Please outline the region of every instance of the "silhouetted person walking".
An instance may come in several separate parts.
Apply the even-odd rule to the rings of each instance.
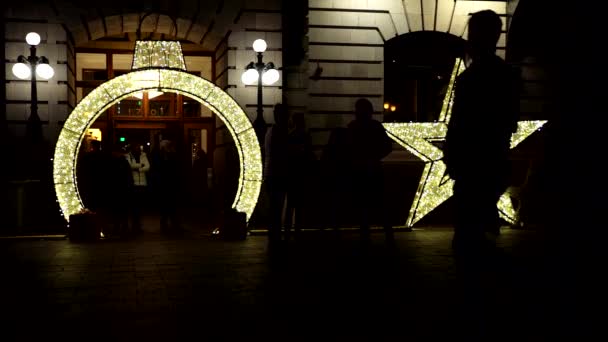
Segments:
[[[285,218],[285,224],[286,240],[293,227],[296,236],[300,233],[303,223],[303,214],[306,198],[310,184],[313,162],[315,158],[312,148],[311,138],[306,129],[304,113],[294,113],[292,116],[292,128],[288,135],[288,168],[287,173],[288,179],[287,198]]]
[[[109,216],[108,210],[111,199],[108,190],[108,181],[106,173],[108,169],[110,158],[108,154],[101,150],[101,142],[93,139],[89,144],[89,151],[81,157],[78,167],[78,171],[79,189],[86,208],[96,213],[96,218],[104,234],[108,233],[107,227]]]
[[[101,142],[93,139],[90,143],[89,150],[81,158],[79,165],[78,172],[79,190],[84,203],[87,208],[95,212],[105,208],[108,200],[107,196],[106,179],[105,171],[107,170],[109,158],[101,149]]]
[[[132,171],[133,185],[131,209],[133,223],[132,224],[132,228],[135,233],[139,233],[143,232],[141,221],[141,214],[142,208],[147,201],[147,187],[148,185],[147,174],[150,169],[150,165],[146,153],[142,151],[140,144],[136,143],[131,146],[131,151],[126,156]]]
[[[454,197],[456,204],[455,231],[453,245],[456,253],[465,252],[477,253],[489,245],[485,237],[485,231],[498,234],[499,222],[496,203],[507,187],[510,168],[508,157],[511,135],[517,130],[518,108],[518,101],[516,89],[517,81],[516,73],[499,57],[495,54],[497,42],[501,32],[502,23],[498,15],[492,11],[484,10],[473,14],[469,21],[468,32],[469,56],[472,61],[470,65],[456,80],[455,94],[452,117],[448,127],[444,157],[449,175],[455,180]]]
[[[265,154],[264,177],[265,186],[268,192],[270,204],[269,241],[274,242],[279,241],[281,237],[283,210],[285,204],[288,182],[288,113],[286,107],[282,104],[276,104],[274,108],[274,114],[275,124],[267,130],[265,141]]]
[[[164,140],[160,142],[160,157],[158,165],[159,182],[158,186],[160,211],[161,216],[160,221],[160,228],[162,233],[180,233],[182,228],[178,217],[177,208],[180,195],[180,181],[179,162],[177,153],[174,142],[170,140]]]
[[[108,187],[107,189],[111,196],[111,200],[109,202],[113,228],[111,233],[114,235],[125,236],[128,230],[129,206],[129,197],[133,190],[133,180],[129,163],[126,159],[124,151],[119,146],[115,146],[112,152],[108,173]]]
[[[349,123],[347,129],[347,138],[349,149],[349,162],[351,169],[351,187],[354,191],[353,198],[355,202],[355,213],[358,217],[363,239],[369,239],[370,228],[373,213],[379,219],[384,227],[387,239],[393,240],[393,231],[386,210],[384,195],[384,180],[381,160],[392,151],[392,143],[381,123],[373,118],[373,107],[370,101],[366,99],[358,99],[355,105],[355,120]]]
[[[197,214],[197,218],[202,217],[202,225],[206,226],[211,223],[211,215],[212,211],[210,207],[212,202],[209,199],[208,172],[209,165],[208,156],[204,149],[200,148],[196,151],[197,158],[192,165],[190,177],[191,191],[190,189],[191,205]]]

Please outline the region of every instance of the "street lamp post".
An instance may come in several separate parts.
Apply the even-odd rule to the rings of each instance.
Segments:
[[[261,145],[263,143],[266,130],[266,123],[263,114],[263,85],[271,85],[275,83],[279,80],[279,73],[272,62],[264,63],[263,58],[263,53],[267,47],[267,43],[262,39],[258,39],[253,42],[253,48],[257,55],[257,63],[251,62],[246,66],[245,71],[242,75],[242,82],[247,85],[254,85],[257,81],[257,114],[253,124],[254,129]]]
[[[54,74],[53,68],[48,64],[49,60],[43,56],[37,56],[36,51],[36,46],[40,43],[41,39],[40,34],[33,32],[26,34],[26,41],[30,46],[30,56],[27,58],[21,54],[18,58],[18,63],[14,64],[12,70],[14,75],[21,79],[26,79],[29,77],[31,81],[31,112],[27,124],[27,133],[32,140],[37,141],[42,138],[41,120],[38,114],[36,75],[45,80],[52,78]]]

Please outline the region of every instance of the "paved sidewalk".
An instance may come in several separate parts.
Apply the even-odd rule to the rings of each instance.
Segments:
[[[172,240],[151,233],[129,241],[103,241],[96,243],[72,243],[66,240],[40,241],[0,241],[0,261],[4,277],[0,286],[3,331],[15,333],[16,340],[37,340],[50,337],[71,340],[138,341],[153,340],[232,341],[244,338],[287,341],[386,341],[454,339],[477,330],[461,328],[478,326],[462,323],[484,321],[496,340],[542,340],[544,310],[542,260],[539,239],[535,232],[505,230],[499,241],[505,255],[487,262],[482,271],[471,277],[456,265],[450,249],[451,229],[428,229],[397,233],[395,246],[387,245],[381,233],[373,233],[370,247],[363,246],[356,233],[343,233],[339,238],[332,234],[307,233],[299,240],[269,251],[265,236],[251,236],[243,242],[224,242],[201,233]]]

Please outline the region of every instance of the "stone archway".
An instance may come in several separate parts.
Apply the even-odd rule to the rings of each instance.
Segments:
[[[249,220],[258,200],[262,178],[262,164],[260,146],[250,121],[245,113],[232,97],[209,81],[201,77],[192,75],[181,70],[153,67],[122,75],[104,83],[95,89],[78,104],[68,117],[58,138],[53,163],[53,175],[57,200],[65,219],[69,221],[70,215],[80,212],[84,207],[78,191],[76,172],[77,156],[83,136],[92,123],[108,108],[133,93],[151,89],[183,94],[195,99],[210,109],[223,120],[236,145],[240,162],[240,174],[236,195],[232,207],[238,211],[246,213]]]

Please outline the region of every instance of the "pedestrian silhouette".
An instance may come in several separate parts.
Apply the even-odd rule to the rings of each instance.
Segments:
[[[107,196],[106,179],[105,170],[107,170],[109,157],[101,150],[101,142],[96,140],[89,141],[89,149],[82,157],[78,169],[78,174],[79,190],[84,204],[89,209],[96,212],[105,208],[108,200]]]
[[[351,172],[351,188],[354,192],[353,197],[355,204],[355,212],[358,217],[362,237],[365,241],[369,239],[370,228],[373,219],[378,220],[383,225],[387,239],[392,240],[393,236],[392,226],[386,213],[386,206],[384,202],[384,180],[381,160],[392,151],[392,143],[381,123],[373,118],[373,107],[370,101],[362,98],[356,101],[355,108],[355,119],[347,125],[347,141],[349,161]]]
[[[125,156],[132,170],[133,186],[134,184],[131,199],[132,229],[135,233],[139,233],[143,232],[141,221],[141,217],[142,209],[147,201],[148,190],[147,186],[148,186],[147,174],[150,169],[150,164],[146,154],[142,149],[140,143],[135,143],[130,146],[130,152]]]
[[[209,165],[208,156],[204,149],[199,147],[196,151],[196,155],[197,157],[192,164],[190,177],[191,191],[190,190],[191,204],[198,217],[203,216],[202,221],[202,227],[211,224],[211,215],[212,211],[210,207],[211,203],[209,199],[208,172]]]
[[[160,157],[158,165],[159,182],[158,187],[159,193],[160,217],[160,228],[162,233],[177,233],[181,232],[181,226],[177,211],[177,204],[179,200],[180,190],[179,178],[180,180],[179,162],[175,144],[172,140],[162,140],[160,143]]]
[[[286,197],[288,182],[288,125],[289,119],[286,107],[282,104],[276,104],[274,108],[274,117],[275,123],[268,130],[265,137],[264,183],[269,196],[270,205],[269,222],[269,241],[272,243],[281,240],[281,234],[283,219],[283,211]]]
[[[516,131],[518,114],[517,75],[502,59],[495,54],[497,42],[501,33],[502,23],[499,16],[491,10],[485,10],[473,14],[469,20],[468,31],[468,55],[472,64],[456,79],[453,113],[449,123],[444,152],[444,159],[449,175],[455,180],[454,191],[455,211],[455,231],[453,239],[454,252],[478,252],[491,245],[485,237],[485,232],[498,233],[499,221],[496,203],[507,187],[510,167],[508,157],[510,146],[510,136]]]
[[[312,146],[310,134],[306,131],[305,119],[303,113],[294,113],[291,118],[292,126],[288,136],[288,167],[287,174],[288,178],[287,191],[287,197],[285,219],[285,227],[286,239],[288,239],[292,227],[297,237],[302,229],[307,192],[310,186],[310,182],[315,156],[312,150]]]
[[[111,198],[108,189],[108,184],[107,171],[110,164],[110,155],[101,150],[101,142],[97,140],[91,140],[89,143],[89,149],[82,157],[78,167],[78,171],[79,190],[86,208],[96,213],[96,220],[105,236],[108,232],[107,226],[110,216],[109,209],[111,202]]]
[[[125,158],[125,153],[119,146],[115,146],[112,151],[108,173],[108,191],[111,195],[111,200],[109,201],[112,226],[111,235],[120,236],[125,236],[128,231],[129,197],[132,194],[133,180],[131,173],[131,168],[128,162]]]

